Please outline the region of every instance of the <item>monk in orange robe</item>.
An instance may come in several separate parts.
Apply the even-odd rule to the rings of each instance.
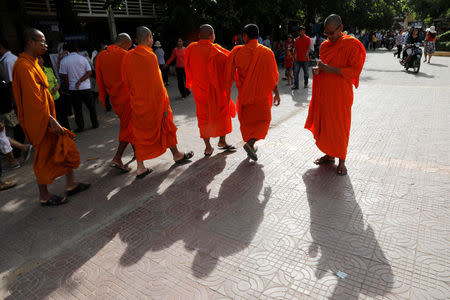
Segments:
[[[110,166],[117,168],[125,172],[129,172],[130,168],[124,165],[122,161],[122,157],[127,145],[131,142],[132,136],[132,129],[130,125],[131,115],[130,96],[130,92],[122,79],[122,71],[123,59],[127,53],[132,44],[130,36],[125,33],[120,33],[117,37],[114,44],[109,46],[106,50],[100,52],[96,61],[96,78],[100,101],[105,107],[105,100],[108,94],[114,111],[120,119],[119,146],[115,155],[111,162]]]
[[[243,39],[246,45],[234,47],[228,58],[226,67],[227,85],[227,92],[230,94],[232,84],[235,80],[238,91],[237,109],[241,132],[243,138],[246,143],[243,148],[247,153],[248,157],[256,161],[258,159],[256,153],[257,150],[254,145],[257,140],[266,138],[271,120],[271,112],[272,102],[277,107],[280,103],[280,97],[278,91],[278,71],[277,66],[273,52],[268,48],[258,43],[259,30],[256,24],[249,24],[244,27],[243,34]],[[272,92],[276,94],[274,99]]]
[[[214,30],[211,25],[205,24],[200,27],[199,37],[200,41],[191,43],[186,49],[185,54],[186,87],[193,91],[194,97],[196,104],[196,111],[200,133],[200,137],[204,140],[205,146],[204,156],[210,156],[214,150],[210,142],[210,137],[219,137],[218,148],[234,152],[235,147],[226,143],[226,135],[232,131],[232,125],[231,118],[235,116],[235,107],[233,102],[226,91],[225,78],[225,67],[229,51],[214,43],[215,37]]]
[[[131,120],[131,124],[133,132],[132,143],[134,145],[137,164],[136,178],[140,179],[149,174],[152,170],[145,167],[144,160],[155,158],[166,152],[168,147],[171,151],[175,162],[180,163],[188,161],[194,154],[192,151],[185,153],[179,151],[177,147],[177,138],[176,134],[177,128],[173,121],[173,116],[168,95],[163,82],[156,56],[151,48],[153,44],[153,37],[151,31],[145,26],[137,27],[136,37],[138,44],[136,48],[128,52],[125,57],[123,63],[123,79],[131,94],[131,107],[132,113]]]
[[[73,140],[74,134],[61,126],[56,120],[54,104],[45,74],[38,64],[38,57],[44,54],[47,50],[45,36],[39,31],[35,29],[27,29],[24,34],[25,50],[19,57],[13,68],[13,91],[16,102],[19,122],[24,130],[26,137],[35,149],[34,168],[37,183],[39,187],[41,205],[50,206],[64,204],[68,202],[67,198],[51,194],[46,187],[58,177],[66,174],[66,195],[70,196],[87,189],[91,185],[77,182],[74,177],[73,170],[79,166],[80,160],[79,153]]]
[[[358,39],[342,34],[343,26],[341,19],[338,15],[331,15],[325,20],[324,32],[329,38],[320,46],[320,59],[317,67],[313,69],[313,92],[305,127],[313,133],[318,148],[327,155],[316,160],[315,164],[334,163],[335,157],[339,158],[339,164],[336,172],[341,176],[347,174],[345,163],[349,138],[351,121],[351,108],[353,101],[353,85],[357,88],[359,84],[359,77],[362,70],[366,54],[364,47]]]

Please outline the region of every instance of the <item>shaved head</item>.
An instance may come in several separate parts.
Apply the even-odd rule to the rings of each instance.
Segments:
[[[123,49],[127,50],[131,47],[132,43],[131,37],[126,33],[121,33],[117,35],[117,36],[114,44],[119,47],[123,48]]]
[[[204,24],[200,26],[199,33],[199,38],[202,39],[210,39],[214,34],[214,30],[212,26],[208,24]]]
[[[126,33],[122,33],[118,34],[116,38],[115,43],[127,42],[131,42],[131,37]]]
[[[324,26],[324,33],[328,38],[328,40],[332,42],[336,42],[342,35],[343,25],[340,16],[336,15],[337,14],[332,14],[325,19]]]
[[[152,35],[152,32],[148,28],[144,26],[139,26],[141,27],[137,27],[136,32],[136,39],[139,44],[143,44],[147,39],[148,37]]]
[[[334,26],[338,26],[342,25],[342,20],[340,16],[335,14],[331,14],[325,19],[324,26],[328,26],[330,25]]]
[[[24,30],[23,37],[24,43],[26,46],[28,42],[31,41],[38,40],[42,38],[44,36],[42,32],[34,28],[28,28]]]
[[[47,47],[46,40],[44,34],[40,31],[34,28],[28,28],[24,31],[23,35],[23,39],[25,47],[24,52],[29,54],[32,56],[37,58],[39,56],[43,55],[47,51]]]

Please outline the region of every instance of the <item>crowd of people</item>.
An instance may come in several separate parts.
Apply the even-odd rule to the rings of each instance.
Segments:
[[[73,171],[80,165],[80,156],[67,120],[67,106],[59,102],[65,93],[70,96],[78,133],[84,130],[81,105],[85,104],[90,113],[90,120],[93,128],[99,127],[90,82],[94,67],[99,101],[106,106],[108,98],[120,121],[117,152],[109,165],[125,173],[132,170],[122,162],[122,156],[128,144],[132,145],[137,164],[136,179],[141,179],[151,173],[151,169],[145,166],[144,161],[158,157],[170,149],[175,164],[186,163],[195,155],[192,151],[180,151],[177,146],[177,128],[174,123],[169,97],[165,86],[168,82],[166,70],[171,61],[176,61],[178,84],[181,96],[185,97],[192,92],[194,96],[199,132],[205,146],[204,156],[209,157],[214,153],[211,138],[219,138],[217,147],[225,151],[237,151],[236,147],[227,142],[226,137],[232,130],[232,120],[237,114],[244,143],[243,148],[251,160],[258,161],[256,142],[266,138],[270,127],[272,106],[281,104],[278,89],[278,67],[274,52],[264,44],[271,45],[269,40],[260,44],[258,26],[250,23],[244,27],[242,35],[243,45],[237,45],[230,51],[215,43],[215,35],[213,27],[206,24],[199,27],[199,41],[191,43],[185,48],[181,39],[167,62],[159,42],[153,43],[153,34],[147,27],[141,26],[136,29],[135,44],[128,33],[120,33],[113,44],[96,53],[93,65],[70,44],[58,60],[56,70],[61,82],[60,87],[46,55],[47,46],[44,34],[36,29],[27,29],[24,34],[24,50],[11,67],[12,73],[11,88],[15,106],[13,110],[27,140],[34,148],[34,171],[39,190],[39,201],[44,207],[68,203],[68,197],[89,189],[90,184],[76,181]],[[315,161],[316,164],[333,163],[338,158],[337,174],[342,175],[348,174],[345,164],[350,128],[350,113],[353,96],[352,86],[358,87],[359,76],[364,64],[366,52],[361,42],[354,37],[343,33],[343,23],[339,16],[331,15],[324,21],[324,32],[328,39],[320,45],[321,59],[313,69],[313,91],[305,127],[312,132],[318,147],[325,155]],[[316,42],[305,34],[305,27],[300,26],[297,39],[288,38],[285,57],[288,83],[293,83],[292,89],[298,89],[300,68],[304,74],[304,88],[308,87],[309,74],[308,69],[309,57]],[[50,193],[47,188],[56,178],[66,175],[65,197]],[[231,88],[235,81],[238,92],[236,104],[231,98]],[[14,183],[1,182],[1,189],[11,188]],[[332,105],[324,105],[327,98],[334,98]],[[32,146],[21,148],[28,156]]]

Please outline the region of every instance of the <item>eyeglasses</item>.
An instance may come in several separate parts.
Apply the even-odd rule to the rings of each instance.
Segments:
[[[335,28],[332,32],[328,32],[324,31],[324,34],[327,36],[333,36],[338,29],[339,29],[340,25],[339,24],[337,28],[336,26],[336,30]]]
[[[36,42],[38,42],[44,45],[47,45],[46,40],[42,40],[32,39]]]

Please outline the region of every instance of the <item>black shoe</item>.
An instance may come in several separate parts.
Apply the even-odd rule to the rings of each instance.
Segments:
[[[291,89],[294,90],[298,90],[299,89],[298,86],[292,86]]]
[[[93,124],[92,129],[95,129],[99,127],[99,125],[97,124],[95,125],[94,126]]]
[[[74,130],[74,132],[79,133],[84,131],[84,129],[82,129],[78,128]]]

